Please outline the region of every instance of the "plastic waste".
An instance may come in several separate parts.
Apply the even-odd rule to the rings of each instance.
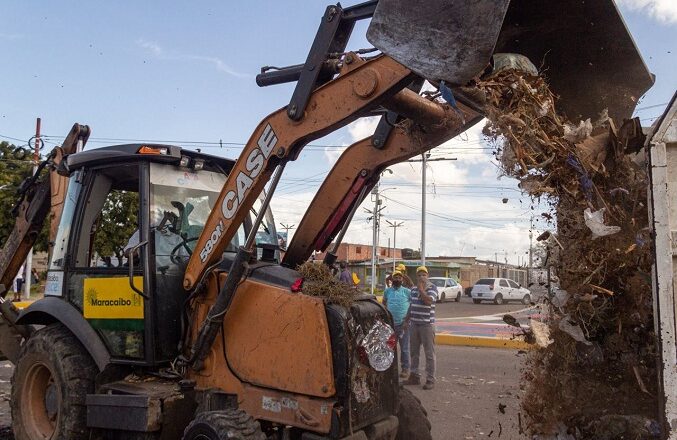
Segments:
[[[558,325],[559,329],[564,332],[571,336],[576,341],[584,343],[586,345],[592,345],[592,343],[587,340],[581,328],[578,324],[572,324],[569,315],[565,315],[560,321]]]
[[[530,325],[530,329],[534,337],[536,344],[540,347],[544,348],[548,346],[554,342],[550,337],[550,330],[548,325],[542,322],[535,320],[531,320]]]
[[[584,217],[585,223],[591,231],[594,239],[601,237],[617,233],[622,229],[618,226],[608,226],[604,224],[604,213],[607,208],[603,208],[597,211],[593,212],[587,207],[584,211]]]
[[[590,136],[592,132],[593,128],[590,118],[580,122],[578,126],[571,124],[564,124],[564,138],[569,141],[575,143],[583,140]]]

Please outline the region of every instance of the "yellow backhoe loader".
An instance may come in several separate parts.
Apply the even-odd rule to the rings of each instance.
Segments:
[[[24,187],[16,211],[16,225],[0,256],[0,283],[9,286],[47,217],[53,223],[45,297],[20,312],[3,301],[0,351],[15,364],[11,404],[16,440],[113,438],[126,439],[431,439],[430,426],[421,403],[399,385],[391,317],[372,295],[361,295],[348,307],[290,289],[299,277],[296,268],[316,250],[329,250],[329,264],[354,213],[385,167],[421,154],[468,129],[482,119],[483,105],[471,82],[507,63],[512,66],[537,65],[560,97],[560,108],[572,118],[594,116],[605,108],[613,117],[629,117],[637,100],[653,82],[613,1],[437,0],[375,0],[348,7],[328,5],[305,63],[280,69],[264,68],[256,80],[260,86],[297,82],[289,104],[259,122],[236,162],[163,144],[131,144],[84,150],[90,128],[76,124],[62,146],[54,150]],[[306,144],[364,116],[382,116],[375,134],[347,148],[317,193],[282,260],[269,205],[286,164],[297,158]],[[124,250],[116,260],[99,258],[97,232],[116,223],[134,229],[116,245]],[[375,50],[345,51],[356,21],[371,19],[367,37]],[[125,202],[136,214],[122,223],[108,214]],[[444,92],[445,102],[418,94],[425,81]]]

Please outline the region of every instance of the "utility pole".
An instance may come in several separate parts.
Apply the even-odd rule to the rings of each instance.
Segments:
[[[426,181],[427,153],[423,153],[422,156],[422,202],[421,241],[421,265],[425,267],[426,259]]]
[[[378,189],[378,182],[372,190],[372,195],[374,195],[374,207],[372,215],[373,225],[372,247],[371,284],[371,293],[375,295],[376,277],[376,266],[378,234],[379,213],[379,209],[380,201]]]
[[[289,240],[289,230],[291,230],[295,228],[295,225],[290,225],[282,223],[281,222],[282,229],[285,229],[285,235],[286,233],[285,242],[285,248],[287,247]]]
[[[32,265],[33,249],[31,248],[26,258],[24,276],[24,292],[26,299],[30,299],[30,293],[32,277]],[[40,142],[41,118],[36,118],[36,131],[34,141],[33,168],[33,175],[37,172],[39,161]]]
[[[389,226],[393,228],[393,256],[392,254],[393,262],[393,272],[395,271],[396,261],[395,253],[396,247],[396,232],[398,227],[402,226],[405,222],[398,222],[396,221],[392,222],[388,220],[385,221],[387,222]]]

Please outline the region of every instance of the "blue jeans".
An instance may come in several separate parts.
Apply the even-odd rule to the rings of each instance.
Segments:
[[[394,328],[396,335],[397,335],[400,347],[400,363],[402,371],[409,371],[410,363],[410,333],[409,328],[404,328],[403,324],[395,325]]]

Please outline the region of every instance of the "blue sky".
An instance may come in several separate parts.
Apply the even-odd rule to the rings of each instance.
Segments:
[[[54,146],[75,121],[91,125],[93,132],[89,148],[116,143],[113,139],[162,140],[236,158],[239,147],[217,149],[218,141],[244,143],[261,118],[287,103],[292,91],[291,84],[259,89],[253,80],[262,65],[289,65],[304,61],[326,4],[318,1],[251,1],[243,3],[216,1],[179,2],[27,1],[4,0],[0,9],[4,24],[0,30],[0,51],[4,59],[0,87],[0,136],[26,140],[33,134],[36,116],[42,117],[42,129]],[[499,179],[477,128],[432,154],[438,157],[458,157],[456,162],[438,162],[430,168],[428,204],[430,208],[427,239],[429,255],[458,254],[490,257],[505,250],[512,263],[528,247],[529,201],[520,197],[513,180]],[[650,69],[658,78],[655,86],[640,103],[640,108],[666,103],[676,88],[677,1],[671,0],[621,0],[621,11]],[[298,223],[305,207],[340,149],[308,148],[297,162],[289,165],[274,206],[278,222]],[[420,204],[420,164],[407,164],[394,167],[395,175],[385,177],[386,219],[405,221],[405,228],[398,230],[398,245],[419,248],[420,222],[416,209]],[[374,123],[366,119],[315,144],[344,146],[368,134]],[[371,235],[365,213],[359,213],[347,236],[348,241],[369,242]],[[350,48],[367,47],[364,25],[357,27]],[[637,112],[648,125],[662,110],[661,106]],[[380,244],[386,244],[391,231],[383,230]],[[537,222],[540,229],[548,226]]]

